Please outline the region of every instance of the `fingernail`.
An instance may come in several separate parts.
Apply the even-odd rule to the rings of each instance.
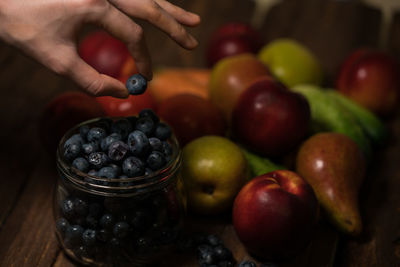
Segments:
[[[187,46],[188,44],[188,48],[192,49],[198,46],[198,42],[193,36],[189,35],[189,40]]]

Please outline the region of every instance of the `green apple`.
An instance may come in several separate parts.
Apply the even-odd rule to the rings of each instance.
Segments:
[[[181,173],[187,195],[188,209],[196,213],[207,215],[221,213],[230,209],[237,194],[248,179],[249,173],[246,160],[240,148],[234,143],[227,138],[216,136],[204,136],[194,140],[186,145],[183,149],[182,156],[182,164]]]
[[[273,76],[289,87],[299,84],[313,84],[317,85],[321,84],[323,77],[322,69],[317,59],[310,50],[300,43],[292,39],[283,38],[281,39],[277,39],[269,43],[262,48],[259,53],[258,56],[261,61],[268,66],[269,69]]]

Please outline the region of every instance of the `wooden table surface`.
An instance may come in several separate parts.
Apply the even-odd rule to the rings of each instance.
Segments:
[[[51,72],[6,44],[0,43],[0,178],[0,266],[76,266],[63,253],[55,237],[52,213],[52,194],[57,176],[53,157],[49,156],[40,145],[38,134],[38,120],[45,104],[53,97],[63,91],[78,89],[72,82]],[[283,264],[283,266],[400,266],[400,171],[398,161],[400,157],[400,113],[386,121],[391,133],[387,145],[375,154],[361,193],[361,208],[365,229],[363,235],[356,239],[338,234],[330,225],[322,223],[318,226],[314,240],[309,248],[293,262]],[[327,75],[326,85],[330,85],[341,61],[353,49],[360,46],[374,46],[378,44],[380,12],[355,1],[311,0],[287,0],[272,8],[264,20],[260,29],[265,42],[278,37],[292,37],[304,43],[318,56]],[[201,41],[199,48],[191,52],[185,51],[147,23],[142,23],[146,31],[146,36],[155,66],[205,67],[204,54],[208,36],[220,24],[233,20],[250,21],[255,2],[248,0],[197,0],[193,1],[172,1],[203,16],[201,26],[190,31]],[[249,257],[237,239],[229,222],[216,219],[203,218],[196,220],[195,226],[220,234],[238,261]],[[398,13],[393,22],[389,35],[388,51],[400,60],[400,17]],[[196,266],[194,257],[178,257],[164,266]],[[164,49],[158,49],[161,42]]]

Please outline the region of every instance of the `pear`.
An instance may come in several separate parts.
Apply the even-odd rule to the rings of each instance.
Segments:
[[[351,139],[345,135],[338,133],[326,132],[313,135],[300,146],[296,159],[296,170],[312,187],[316,195],[319,202],[332,222],[336,225],[338,229],[347,234],[356,235],[360,233],[362,229],[362,220],[359,212],[358,199],[359,190],[365,175],[366,163],[364,156],[357,144]]]

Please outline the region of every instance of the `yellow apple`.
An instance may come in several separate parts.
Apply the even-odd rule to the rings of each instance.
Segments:
[[[227,138],[216,136],[204,136],[194,140],[186,145],[183,149],[182,167],[181,172],[187,194],[188,206],[189,210],[201,214],[214,214],[221,213],[230,209],[236,195],[247,181],[249,174],[245,157],[240,148],[234,143]]]

